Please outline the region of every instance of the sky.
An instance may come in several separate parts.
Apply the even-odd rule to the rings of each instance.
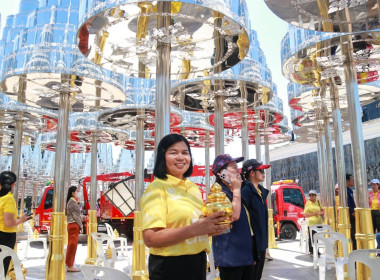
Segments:
[[[248,7],[251,25],[251,28],[257,31],[260,45],[265,54],[267,63],[272,72],[272,78],[278,89],[278,96],[283,100],[284,108],[284,112],[287,117],[290,125],[290,114],[287,95],[287,86],[288,80],[283,77],[281,70],[281,41],[287,31],[287,23],[280,19],[269,10],[263,0],[246,0]],[[1,0],[0,3],[1,23],[1,27],[4,27],[7,15],[18,13],[19,0],[9,1]],[[225,152],[229,153],[233,156],[240,147],[241,152],[241,144],[236,142],[236,145],[230,145],[226,147]],[[255,155],[255,147],[250,145],[250,150],[249,152],[251,156]],[[210,158],[215,158],[211,151]]]
[[[251,25],[251,28],[257,31],[260,45],[265,54],[267,63],[272,72],[272,76],[273,82],[278,86],[278,96],[283,100],[285,114],[288,118],[289,123],[290,125],[290,113],[288,104],[287,89],[288,80],[282,75],[281,66],[281,41],[287,32],[288,24],[284,21],[276,16],[267,6],[263,0],[246,0],[248,7]]]

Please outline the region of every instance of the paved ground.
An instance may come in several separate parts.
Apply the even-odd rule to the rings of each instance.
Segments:
[[[267,261],[265,265],[262,280],[283,280],[287,279],[292,280],[304,279],[311,280],[315,280],[319,279],[318,270],[313,269],[313,265],[312,258],[309,254],[300,253],[299,246],[299,240],[294,241],[277,241],[278,249],[270,249],[270,254],[274,261]],[[326,276],[326,280],[331,280],[335,279],[335,269],[334,267],[329,271],[327,271]]]
[[[278,249],[271,249],[270,253],[273,258],[273,261],[266,262],[262,280],[283,280],[287,279],[292,280],[305,279],[309,280],[318,279],[318,270],[314,270],[312,264],[312,257],[308,255],[299,252],[299,241],[277,241]],[[39,279],[45,279],[45,268],[46,260],[43,256],[42,244],[33,244],[31,249],[28,252],[28,259],[23,259],[25,247],[26,247],[26,237],[21,233],[18,238],[18,254],[22,261],[22,263],[27,270],[27,275],[26,279],[32,280]],[[87,238],[83,234],[80,238],[80,244],[79,244],[75,262],[78,267],[82,264],[84,264],[87,254],[87,245],[86,247]],[[119,257],[120,261],[116,262],[115,267],[116,269],[127,271],[126,267],[128,263],[128,259],[125,257]],[[71,280],[84,280],[84,275],[81,272],[77,273],[66,273],[66,279]],[[332,270],[327,272],[326,276],[326,280],[335,279],[335,270],[333,266]],[[116,243],[116,247],[120,246]],[[129,258],[131,258],[131,254],[129,254]]]

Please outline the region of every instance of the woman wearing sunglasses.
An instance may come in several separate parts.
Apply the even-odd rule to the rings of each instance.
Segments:
[[[246,203],[250,216],[251,225],[254,233],[253,238],[254,275],[254,279],[261,279],[264,266],[266,251],[268,247],[268,209],[266,203],[266,201],[269,191],[259,184],[265,180],[265,169],[269,169],[270,165],[265,165],[255,159],[251,159],[246,161],[243,165],[241,173],[242,178],[244,181],[241,192],[242,198]]]

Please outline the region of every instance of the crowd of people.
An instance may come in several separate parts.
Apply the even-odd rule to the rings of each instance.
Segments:
[[[162,138],[158,146],[154,170],[155,180],[147,187],[141,199],[143,240],[150,249],[148,264],[149,276],[151,280],[166,279],[164,280],[177,279],[179,274],[183,280],[206,280],[207,253],[213,250],[216,266],[219,270],[221,280],[233,279],[238,280],[261,279],[265,258],[265,253],[268,246],[268,211],[266,203],[268,192],[260,183],[265,180],[265,169],[271,167],[252,159],[245,162],[240,173],[237,164],[245,159],[241,157],[233,158],[227,154],[218,155],[214,161],[212,171],[226,196],[233,206],[231,217],[232,222],[231,227],[222,223],[225,219],[224,210],[205,217],[200,215],[203,202],[199,188],[187,178],[192,174],[193,165],[190,146],[186,138],[177,134],[170,134]],[[213,236],[211,249],[209,236]]]
[[[143,240],[150,252],[148,266],[150,280],[165,280],[178,279],[179,274],[183,280],[206,280],[207,264],[207,253],[213,252],[215,265],[220,270],[220,280],[251,280],[261,279],[264,267],[268,245],[268,210],[266,202],[269,191],[261,185],[265,178],[265,170],[271,167],[253,159],[246,160],[239,172],[238,163],[244,161],[243,157],[232,157],[228,154],[217,155],[213,161],[212,171],[226,198],[232,204],[231,225],[224,223],[226,218],[224,210],[204,217],[201,211],[203,203],[202,195],[197,185],[188,179],[194,170],[190,146],[186,138],[178,134],[170,134],[162,138],[158,145],[154,169],[155,179],[145,190],[141,200]],[[0,174],[0,245],[15,248],[17,225],[26,222],[29,217],[26,213],[18,217],[17,205],[12,193],[17,178],[13,172],[5,171]],[[80,272],[74,265],[79,233],[84,231],[78,201],[78,188],[72,185],[68,191],[66,206],[68,241],[66,257],[67,272]],[[372,190],[369,194],[369,204],[371,210],[374,232],[378,232],[376,237],[380,245],[380,181],[374,178],[370,183]],[[309,225],[323,224],[324,210],[314,189],[308,192],[309,198],[305,206],[304,213]],[[351,225],[351,236],[354,250],[356,249],[355,230],[355,203],[353,192],[354,180],[351,174],[346,175],[347,196]],[[5,274],[8,270],[10,258],[6,258],[4,262]],[[312,247],[309,240],[310,255],[312,253]],[[309,231],[310,237],[315,233]]]
[[[310,230],[310,226],[323,223],[324,211],[322,206],[319,200],[317,200],[317,192],[314,190],[310,190],[308,194],[309,198],[305,206],[304,211],[305,216],[308,220],[309,232],[309,253],[313,254],[311,243],[312,237],[315,233],[315,231]],[[369,193],[369,207],[371,210],[371,215],[373,227],[373,231],[376,235],[377,247],[380,250],[380,194],[379,190],[380,186],[380,179],[372,179],[369,183],[372,190]],[[349,210],[350,230],[350,236],[352,244],[352,250],[357,250],[357,244],[355,236],[356,230],[356,216],[355,211],[356,205],[354,197],[354,178],[352,174],[346,173],[347,206]],[[335,206],[337,209],[340,205],[339,198],[339,185],[336,183],[335,190]]]

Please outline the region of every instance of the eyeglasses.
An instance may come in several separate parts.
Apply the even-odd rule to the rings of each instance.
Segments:
[[[262,174],[266,173],[265,172],[265,170],[263,169],[259,169],[261,170],[254,170],[260,172]]]

